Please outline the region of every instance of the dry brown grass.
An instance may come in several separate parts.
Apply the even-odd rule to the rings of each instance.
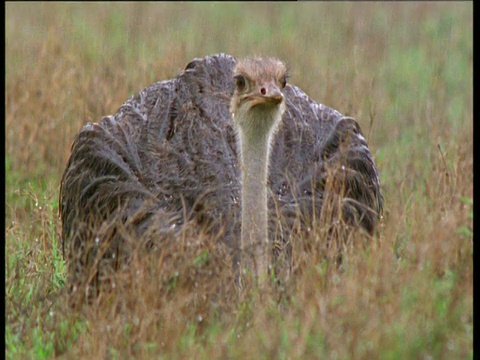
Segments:
[[[228,5],[214,4],[6,4],[6,320],[6,349],[8,358],[47,358],[61,356],[68,358],[361,358],[472,358],[473,276],[473,180],[472,7],[471,3],[319,4]],[[321,227],[306,238],[299,238],[293,249],[297,270],[289,281],[259,293],[253,287],[237,293],[227,257],[216,241],[189,229],[175,247],[133,258],[127,267],[114,276],[115,287],[78,311],[71,310],[65,288],[65,268],[59,247],[58,188],[74,136],[85,123],[112,113],[133,93],[156,81],[173,77],[193,58],[224,51],[239,56],[255,53],[279,56],[291,65],[291,81],[317,100],[359,119],[380,170],[385,200],[385,215],[377,237],[367,240],[357,235],[344,247],[342,267],[332,266]]]

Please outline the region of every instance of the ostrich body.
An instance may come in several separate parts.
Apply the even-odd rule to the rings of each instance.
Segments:
[[[60,206],[64,255],[67,259],[71,283],[90,277],[85,275],[94,258],[113,258],[117,261],[129,255],[120,235],[122,226],[132,228],[140,240],[148,232],[150,241],[181,229],[187,223],[194,223],[209,234],[220,234],[221,243],[231,249],[235,263],[240,256],[260,277],[271,262],[273,242],[279,245],[280,251],[285,250],[292,239],[294,224],[300,222],[301,227],[306,229],[314,226],[314,219],[320,217],[331,168],[340,169],[343,188],[336,194],[341,197],[341,217],[348,224],[373,232],[382,206],[379,180],[376,167],[357,122],[324,105],[316,103],[297,87],[286,84],[286,67],[278,60],[257,58],[238,61],[229,55],[219,54],[194,60],[174,79],[155,83],[134,95],[113,115],[104,117],[97,123],[89,123],[78,134],[72,146],[71,155],[61,181]],[[123,225],[111,228],[112,223]]]

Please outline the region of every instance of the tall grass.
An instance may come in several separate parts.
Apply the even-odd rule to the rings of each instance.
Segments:
[[[206,358],[346,358],[363,359],[438,358],[461,359],[473,357],[473,242],[473,91],[473,20],[472,3],[306,3],[302,4],[140,3],[99,4],[6,3],[6,156],[5,278],[6,282],[6,353],[8,358]],[[68,306],[58,212],[59,183],[75,135],[84,124],[114,112],[130,96],[150,83],[175,76],[192,58],[223,51],[238,56],[260,54],[277,56],[291,65],[291,82],[303,88],[314,99],[358,119],[379,168],[386,210],[377,237],[367,243],[345,245],[342,268],[333,267],[321,251],[321,229],[293,250],[301,269],[281,288],[237,294],[232,288],[232,277],[224,257],[212,240],[194,232],[187,239],[193,244],[160,259],[154,254],[141,261],[133,258],[131,268],[117,274],[115,290],[75,313]]]

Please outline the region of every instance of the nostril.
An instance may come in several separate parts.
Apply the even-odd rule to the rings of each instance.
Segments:
[[[266,91],[267,92],[265,88],[263,86],[260,91],[262,95],[266,95]]]

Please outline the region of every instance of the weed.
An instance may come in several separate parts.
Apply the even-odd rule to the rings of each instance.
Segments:
[[[442,358],[473,359],[473,11],[472,3],[306,3],[302,4],[138,3],[111,4],[17,3],[6,3],[5,179],[6,183],[5,248],[6,358],[209,358],[352,358],[357,359]],[[58,215],[58,186],[76,133],[88,122],[115,112],[128,97],[153,82],[174,77],[193,58],[224,51],[239,57],[252,54],[273,55],[285,60],[291,68],[291,82],[305,90],[311,98],[357,118],[366,136],[380,172],[385,203],[385,216],[374,239],[354,235],[343,248],[342,266],[334,266],[321,229],[297,241],[294,250],[296,271],[280,286],[261,293],[252,288],[239,295],[226,255],[212,240],[190,229],[174,247],[134,258],[112,278],[112,286],[90,305],[74,310],[69,307],[68,282],[61,246],[61,226]],[[187,239],[196,244],[184,250],[180,243]]]

